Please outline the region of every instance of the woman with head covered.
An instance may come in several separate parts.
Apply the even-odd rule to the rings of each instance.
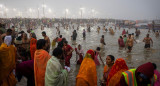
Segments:
[[[79,72],[76,78],[76,86],[97,86],[97,78],[96,65],[94,61],[95,54],[93,50],[89,49],[91,50],[88,50],[83,61],[82,61]]]

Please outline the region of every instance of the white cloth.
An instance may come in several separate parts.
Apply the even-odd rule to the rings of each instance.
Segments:
[[[84,52],[83,49],[79,49],[81,50],[77,49],[77,53],[78,51],[81,55],[82,53],[82,56],[84,56]],[[79,55],[78,56],[79,58]]]
[[[47,63],[47,65],[45,75],[45,86],[66,86],[67,84],[67,79],[68,73],[66,69],[63,69],[59,61],[56,57],[52,56]]]
[[[10,46],[12,41],[12,37],[10,36],[5,36],[4,41],[4,43],[8,45],[9,46]]]

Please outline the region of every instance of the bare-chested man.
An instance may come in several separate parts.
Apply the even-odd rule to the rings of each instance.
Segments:
[[[126,52],[131,52],[133,45],[134,40],[131,38],[131,34],[129,34],[128,37],[126,44],[126,48],[128,45],[128,51]]]
[[[45,41],[46,39],[46,50],[49,54],[50,48],[50,40],[48,36],[47,37],[45,30],[44,32],[43,30],[42,35],[44,38]]]
[[[145,44],[144,48],[150,48],[150,45],[152,41],[152,45],[153,47],[153,43],[152,38],[149,37],[149,34],[147,34],[145,38],[144,37],[143,42],[145,42]]]

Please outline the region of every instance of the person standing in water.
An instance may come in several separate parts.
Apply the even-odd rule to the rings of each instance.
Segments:
[[[126,35],[124,35],[123,40],[125,45],[126,45],[127,39]]]
[[[99,60],[98,59],[98,55],[100,59],[101,60],[103,65],[104,65],[104,63],[101,57],[100,52],[100,47],[96,47],[98,48],[95,50],[95,56],[94,61],[97,66],[101,65],[100,64]]]
[[[83,30],[83,38],[85,41],[86,33],[85,29],[83,29]]]
[[[126,52],[131,52],[133,45],[133,39],[131,38],[131,34],[129,34],[126,44],[126,48],[128,45],[128,51]]]
[[[43,35],[45,42],[46,40],[46,47],[47,45],[46,50],[49,54],[50,48],[50,40],[48,36],[47,36],[45,31],[43,31],[42,33],[42,37]]]
[[[126,34],[125,28],[124,30],[123,28],[122,35],[122,36]]]
[[[145,38],[144,37],[143,42],[145,42],[145,44],[144,48],[150,48],[150,43],[151,45],[151,42],[153,47],[153,43],[152,38],[149,37],[149,34],[147,34]]]
[[[73,42],[73,45],[77,44],[76,43],[77,33],[75,29],[73,32],[72,38]]]
[[[119,48],[123,48],[125,46],[122,36],[120,36],[120,38],[118,40]]]
[[[78,48],[75,48],[76,54],[76,60],[77,64],[81,64],[83,60],[84,54],[83,50],[80,44],[79,43]],[[77,59],[77,58],[79,58],[78,62]]]
[[[103,46],[106,45],[104,38],[104,36],[103,34],[100,41],[101,45],[101,48],[105,47]]]
[[[158,36],[159,38],[159,32],[157,30],[155,34],[157,38]]]
[[[62,49],[64,52],[65,62],[65,66],[71,67],[70,66],[70,60],[72,56],[72,52],[74,51],[72,47],[69,45],[67,41],[64,41],[63,44],[64,45]]]

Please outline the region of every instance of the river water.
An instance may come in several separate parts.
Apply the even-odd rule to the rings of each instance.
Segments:
[[[118,27],[115,31],[114,29],[115,33],[116,34],[112,35],[108,32],[103,32],[102,28],[103,28],[103,25],[99,24],[97,24],[91,28],[91,32],[86,32],[86,38],[87,39],[83,40],[83,34],[82,36],[83,29],[86,29],[86,27],[80,27],[80,28],[77,32],[78,35],[76,40],[77,44],[81,44],[85,54],[88,49],[96,49],[96,47],[100,46],[100,39],[103,34],[104,36],[106,44],[106,45],[103,51],[101,51],[101,55],[104,62],[105,62],[106,56],[111,54],[112,55],[116,57],[114,58],[118,58],[123,57],[125,60],[129,68],[136,68],[140,65],[146,62],[153,62],[157,64],[157,67],[159,71],[160,69],[160,63],[159,65],[160,59],[160,38],[156,38],[154,33],[152,32],[150,32],[150,36],[153,40],[153,47],[149,50],[144,49],[144,42],[142,42],[144,38],[148,32],[149,31],[145,29],[141,29],[141,33],[139,37],[137,39],[135,36],[135,38],[138,42],[139,43],[134,43],[134,45],[131,53],[127,53],[127,49],[125,50],[126,49],[119,50],[118,43],[118,39],[121,34],[123,29],[128,30],[129,33],[134,33],[135,31],[135,29],[121,28],[119,31]],[[76,78],[77,75],[79,70],[80,65],[76,65],[75,59],[76,61],[76,56],[75,51],[73,51],[71,61],[70,59],[71,65],[71,70],[68,77],[68,86],[75,86]],[[69,45],[70,45],[74,48],[78,46],[76,45],[72,45],[71,37],[73,30],[73,29],[64,30],[62,27],[60,29],[61,33],[67,40]],[[47,35],[50,39],[51,41],[56,37],[57,37],[55,28],[46,28],[42,31],[46,31]],[[103,66],[99,58],[99,60],[101,64],[100,66],[97,66],[97,78],[98,86],[100,86],[99,81],[100,77],[101,79],[103,75]],[[43,38],[41,34],[42,30],[40,28],[33,31],[36,33],[38,39],[42,39]],[[17,86],[25,86],[26,84],[26,80],[25,77],[22,81],[17,84]],[[97,28],[97,26],[100,26],[101,28],[100,33],[98,33],[96,32]],[[106,26],[107,28],[111,27],[114,28],[114,26]],[[76,29],[76,27],[78,26],[74,25]]]

